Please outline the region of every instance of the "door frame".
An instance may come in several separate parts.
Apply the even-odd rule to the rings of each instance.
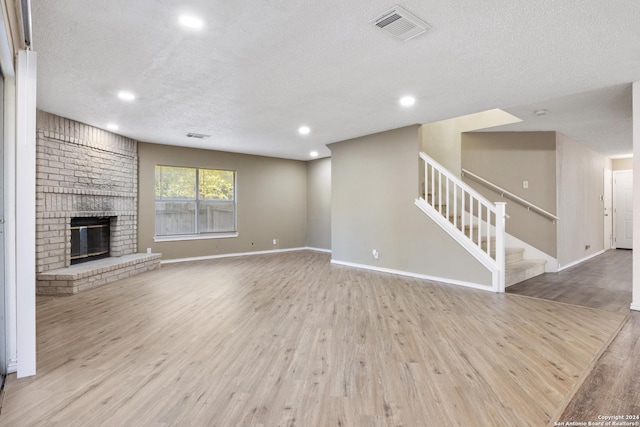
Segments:
[[[613,219],[614,218],[613,211],[613,170],[604,167],[603,174],[603,234],[604,250],[608,250],[614,248],[613,241],[614,232]]]
[[[618,248],[617,241],[617,231],[618,233],[617,226],[618,220],[617,203],[618,203],[616,195],[617,191],[616,184],[616,179],[617,175],[630,173],[633,177],[633,169],[627,169],[625,170],[616,170],[612,172],[613,180],[613,190],[612,194],[613,202],[613,248],[616,249]]]

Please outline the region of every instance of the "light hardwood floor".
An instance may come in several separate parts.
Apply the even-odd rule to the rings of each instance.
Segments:
[[[564,422],[575,421],[597,421],[599,415],[634,415],[640,417],[640,366],[638,362],[640,355],[640,313],[634,312],[618,335],[597,363],[564,412],[559,420]],[[634,422],[639,422],[637,418]]]
[[[531,426],[543,426],[559,416],[572,393],[625,320],[626,315],[513,295],[502,295],[419,280],[331,265],[327,254],[306,251],[166,265],[159,269],[71,297],[38,299],[38,375],[23,379],[9,378],[0,423],[4,426]]]
[[[523,295],[544,299],[628,314],[632,298],[632,250],[609,250],[598,256],[580,264],[557,273],[547,273],[527,280],[507,288],[508,293]]]
[[[598,422],[598,415],[631,415],[640,416],[640,365],[638,361],[640,354],[640,313],[633,312],[625,325],[599,360],[558,421],[567,423],[571,421]],[[611,250],[588,261],[557,274],[547,274],[531,279],[509,288],[509,292],[623,313],[630,313],[629,307],[632,299],[632,250]]]

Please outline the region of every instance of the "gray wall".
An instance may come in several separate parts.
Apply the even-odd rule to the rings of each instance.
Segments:
[[[443,278],[486,285],[491,285],[491,274],[436,224],[414,205],[414,200],[419,196],[418,155],[421,144],[420,127],[416,125],[336,143],[329,146],[332,152],[332,191],[331,222],[332,256],[334,260]],[[373,248],[380,252],[379,260],[375,260],[372,255]]]
[[[331,250],[331,158],[320,159],[307,162],[307,246],[314,248]]]
[[[145,143],[139,143],[139,205],[138,250],[143,252],[148,248],[163,254],[163,259],[171,259],[300,247],[306,246],[307,236],[307,166],[305,162],[256,156]],[[155,168],[157,164],[163,165],[237,170],[237,221],[239,237],[235,238],[196,240],[153,243],[154,233]],[[277,245],[271,244],[274,238],[280,239]]]
[[[604,249],[603,201],[599,199],[603,192],[603,170],[605,166],[605,157],[560,133],[557,133],[557,157],[558,201],[560,221],[558,225],[558,262],[560,267],[576,262]],[[585,249],[587,245],[591,245],[589,249]]]
[[[534,204],[553,214],[557,213],[556,200],[556,132],[482,132],[462,134],[462,167]],[[469,178],[463,180],[492,202],[503,201],[507,202],[507,214],[511,217],[506,220],[506,232],[526,242],[552,257],[557,258],[557,226],[547,219],[506,198]],[[528,189],[523,189],[523,181],[528,181]]]

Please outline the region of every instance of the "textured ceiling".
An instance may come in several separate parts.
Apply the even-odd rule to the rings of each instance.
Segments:
[[[522,122],[490,129],[487,131],[559,131],[599,152],[612,156],[628,155],[632,153],[632,93],[631,84],[622,84],[598,89],[592,91],[576,94],[512,108],[504,108],[510,113],[522,119]],[[535,111],[548,110],[547,114],[540,116],[536,116]]]
[[[122,135],[143,141],[308,160],[310,150],[319,150],[321,158],[330,154],[325,144],[417,123],[426,123],[499,107],[524,119],[523,123],[509,126],[508,130],[559,130],[607,155],[632,151],[630,82],[640,81],[640,3],[636,0],[529,1],[495,0],[490,2],[462,1],[405,0],[401,5],[433,26],[427,33],[403,43],[369,21],[395,4],[379,0],[322,1],[314,0],[242,0],[226,1],[194,0],[184,3],[173,0],[32,0],[34,49],[38,54],[38,108],[103,128],[110,122],[118,123]],[[199,15],[206,23],[201,31],[184,31],[176,21],[183,11]],[[418,101],[410,110],[397,105],[399,96],[413,93]],[[115,96],[122,88],[134,92],[138,99],[127,104]],[[195,140],[184,137],[187,132],[210,134],[209,140]],[[312,128],[311,135],[299,136],[296,129],[304,123]],[[550,114],[541,118],[531,115],[532,109],[547,108]]]

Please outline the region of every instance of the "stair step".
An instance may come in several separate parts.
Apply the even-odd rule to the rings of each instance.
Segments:
[[[518,262],[523,261],[524,248],[505,248],[505,267]],[[492,257],[495,255],[495,249],[493,246],[491,252]]]
[[[528,259],[512,263],[506,266],[505,273],[505,286],[510,286],[536,276],[544,273],[546,261],[544,260],[532,260]]]
[[[524,248],[516,248],[506,247],[505,250],[505,265],[507,265],[524,260]],[[491,250],[489,254],[493,259],[495,256],[495,243],[492,243]],[[482,245],[482,249],[486,251],[486,245]]]
[[[509,264],[523,260],[524,248],[505,248],[505,264]],[[490,255],[495,258],[496,239],[492,236],[489,240],[485,236],[481,240],[481,249],[486,251],[487,247],[487,241],[489,241],[491,246]],[[474,232],[473,236],[474,240],[477,238],[477,231]],[[468,236],[468,227],[465,227],[466,230],[464,234]],[[478,229],[474,227],[476,231]]]

